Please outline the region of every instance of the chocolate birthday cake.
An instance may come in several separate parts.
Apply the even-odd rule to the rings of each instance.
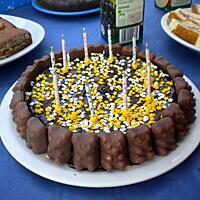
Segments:
[[[60,105],[59,110],[56,106],[55,101],[52,70],[50,57],[46,56],[34,61],[33,65],[27,67],[13,88],[13,97],[10,106],[17,129],[22,138],[26,140],[28,146],[36,154],[40,154],[45,153],[47,159],[51,159],[58,164],[68,164],[77,170],[81,170],[85,169],[91,171],[101,168],[108,171],[115,169],[123,170],[129,165],[140,164],[147,160],[151,160],[157,155],[165,156],[177,147],[177,143],[185,137],[189,132],[189,125],[195,121],[195,101],[191,86],[185,80],[181,71],[161,56],[156,56],[150,53],[151,67],[151,92],[152,100],[147,99],[147,78],[145,56],[145,52],[137,49],[137,58],[135,63],[132,62],[132,49],[128,47],[123,47],[118,44],[112,45],[114,57],[113,62],[109,62],[108,55],[108,45],[88,46],[90,62],[87,66],[84,60],[84,49],[72,49],[70,52],[70,62],[68,65],[67,71],[63,72],[62,59],[62,52],[56,53],[56,70]],[[123,75],[125,71],[127,78],[127,109],[123,110]],[[85,85],[90,89],[91,100],[96,115],[92,116],[88,99],[88,94]]]
[[[73,12],[85,10],[97,8],[100,6],[100,0],[55,0],[38,0],[38,4],[43,7],[49,10],[68,12]]]

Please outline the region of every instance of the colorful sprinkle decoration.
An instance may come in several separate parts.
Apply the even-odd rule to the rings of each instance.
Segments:
[[[110,64],[109,58],[102,53],[90,53],[90,64],[85,66],[85,60],[77,58],[69,61],[68,70],[67,74],[62,72],[62,64],[56,63],[54,68],[57,75],[57,93],[59,97],[60,108],[58,113],[55,103],[56,99],[52,92],[55,90],[54,79],[54,74],[52,74],[50,69],[38,75],[32,83],[32,92],[27,96],[33,115],[37,116],[48,126],[55,124],[65,127],[72,131],[91,131],[97,133],[104,132],[109,133],[115,130],[119,130],[125,132],[127,128],[135,127],[141,124],[146,124],[151,127],[160,111],[168,106],[173,100],[173,82],[168,75],[162,71],[156,66],[151,63],[151,69],[150,73],[152,81],[151,84],[151,95],[153,100],[149,103],[146,99],[147,93],[147,63],[137,58],[136,63],[132,66],[132,57],[125,57],[118,54],[114,56],[114,61]],[[124,106],[123,91],[126,87],[126,99],[127,109],[124,111]],[[123,76],[125,70],[126,72],[126,81],[123,81]],[[52,68],[54,64],[52,57]]]

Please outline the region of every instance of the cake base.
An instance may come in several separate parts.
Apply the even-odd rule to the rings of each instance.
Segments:
[[[65,184],[76,186],[89,187],[101,188],[102,187],[114,187],[127,185],[145,181],[151,179],[169,171],[174,168],[185,160],[193,152],[200,142],[199,127],[200,129],[200,93],[193,83],[188,79],[186,77],[186,81],[191,85],[197,101],[196,108],[197,113],[196,114],[197,118],[195,122],[191,126],[190,133],[182,142],[178,143],[178,148],[165,157],[156,156],[154,160],[146,162],[140,165],[128,166],[127,169],[122,171],[116,170],[111,173],[101,170],[97,170],[96,172],[92,172],[85,171],[79,172],[72,168],[67,165],[60,166],[52,164],[52,161],[46,159],[44,154],[35,156],[26,146],[25,140],[21,138],[15,129],[16,127],[15,123],[12,121],[12,117],[11,112],[9,108],[9,104],[11,100],[12,96],[12,86],[8,91],[3,100],[0,109],[0,121],[2,125],[1,138],[3,143],[8,151],[13,157],[17,161],[26,168],[34,173],[50,180]]]

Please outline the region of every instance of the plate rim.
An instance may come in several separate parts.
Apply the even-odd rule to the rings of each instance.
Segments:
[[[51,15],[64,16],[79,16],[86,15],[99,12],[100,10],[100,8],[89,9],[87,10],[82,11],[68,12],[55,11],[46,9],[40,6],[37,2],[37,0],[31,0],[31,4],[33,8],[40,12]]]
[[[161,19],[161,26],[164,31],[169,37],[177,42],[182,45],[195,51],[200,52],[200,48],[197,47],[193,45],[182,39],[170,31],[167,23],[168,16],[170,12],[169,12],[165,14],[164,14]],[[184,8],[186,9],[182,9],[185,10],[191,10],[191,8]]]
[[[23,21],[28,23],[28,22],[32,24],[39,29],[40,29],[40,33],[41,35],[36,41],[20,51],[6,58],[0,60],[0,67],[9,63],[20,58],[29,53],[37,47],[43,40],[45,36],[45,31],[44,27],[40,24],[32,20],[21,17],[11,15],[1,14],[0,13],[0,17],[1,17],[9,21],[12,19]],[[15,25],[19,28],[26,29],[26,27],[20,27],[17,25],[13,23]],[[32,37],[34,33],[29,31],[31,35]]]
[[[159,173],[155,172],[151,174],[151,176],[148,175],[147,177],[143,178],[143,180],[134,181],[131,179],[123,181],[118,182],[106,183],[103,184],[98,182],[100,177],[98,173],[106,174],[109,176],[115,175],[122,173],[122,175],[127,172],[129,174],[130,171],[125,171],[119,172],[121,171],[103,172],[89,172],[85,171],[81,172],[74,170],[71,172],[64,171],[71,174],[71,173],[76,174],[79,176],[87,177],[88,174],[97,178],[96,185],[92,182],[89,183],[81,181],[81,182],[72,179],[67,181],[62,179],[62,177],[56,177],[56,179],[51,176],[50,177],[40,170],[42,169],[35,169],[24,161],[20,156],[24,156],[20,155],[16,155],[16,153],[12,146],[12,150],[9,143],[8,145],[5,135],[7,135],[2,133],[5,131],[1,126],[2,131],[1,134],[1,138],[2,142],[9,153],[16,161],[30,171],[44,178],[60,183],[75,186],[91,188],[100,188],[115,187],[129,185],[137,183],[146,181],[159,176],[173,169],[179,165],[190,156],[200,143],[200,133],[198,138],[194,137],[197,136],[194,134],[192,140],[195,144],[194,146],[190,147],[192,145],[186,146],[191,149],[187,154],[179,158],[179,161],[172,165],[168,169],[163,171],[159,167]],[[32,155],[34,160],[36,159],[39,164],[45,160],[43,153],[42,156],[42,161],[40,160],[40,156],[33,154],[32,151],[27,148],[24,141],[19,136],[15,136],[22,140],[24,145],[18,148],[23,148],[26,156]],[[186,80],[192,85],[193,91],[197,100],[198,112],[197,111],[198,117],[200,114],[200,101],[200,93],[198,89],[191,80],[186,77]],[[13,86],[9,88],[9,89],[3,99],[0,106],[0,112],[4,106],[9,106],[10,100],[12,96],[12,92],[11,91]],[[162,157],[156,156],[156,159],[163,160],[171,155],[182,145],[187,143],[190,138],[186,138],[175,151],[172,151],[167,157]],[[46,165],[48,164],[51,169],[59,167],[50,161],[47,161]],[[11,115],[11,111],[4,113],[4,117],[0,116],[0,123],[3,124],[1,120],[6,119],[5,115]],[[145,162],[145,164],[138,167],[143,167],[147,166],[151,163],[155,162],[155,158],[154,160]],[[15,124],[12,120],[9,124]],[[198,123],[196,119],[195,125]],[[200,122],[200,118],[198,118],[199,123]],[[188,136],[192,137],[190,133]],[[71,170],[73,170],[66,166],[66,167]],[[11,96],[9,98],[9,92]],[[28,155],[26,152],[28,150]],[[136,167],[132,170],[134,171]],[[156,162],[160,162],[158,161],[156,160]],[[177,156],[180,157],[180,155]],[[15,134],[17,133],[12,133]]]

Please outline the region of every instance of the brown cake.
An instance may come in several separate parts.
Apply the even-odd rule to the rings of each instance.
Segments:
[[[74,12],[79,11],[92,9],[97,8],[100,6],[100,0],[55,0],[38,0],[38,4],[43,7],[49,10],[65,12]]]
[[[11,23],[4,19],[0,17],[0,59],[3,59],[12,55],[20,51],[30,45],[32,42],[31,34],[27,31],[23,29],[20,29],[16,27]]]
[[[34,61],[33,65],[27,67],[13,88],[14,93],[10,106],[12,110],[14,120],[17,125],[17,129],[20,134],[27,142],[28,147],[32,149],[35,154],[46,153],[46,158],[53,160],[56,164],[68,164],[77,170],[81,170],[85,169],[91,171],[101,168],[108,171],[116,169],[123,170],[129,165],[140,164],[148,160],[152,160],[156,154],[164,156],[168,154],[177,147],[177,143],[185,137],[189,132],[189,124],[193,123],[195,119],[195,99],[190,86],[183,77],[183,73],[173,65],[162,57],[151,54],[150,56],[152,64],[152,102],[147,102],[145,85],[146,75],[146,68],[144,51],[137,50],[137,62],[132,66],[132,50],[128,47],[123,47],[116,43],[113,47],[115,59],[113,63],[109,63],[107,54],[108,50],[107,46],[99,45],[88,47],[90,55],[90,64],[86,66],[84,63],[84,53],[83,49],[72,49],[70,52],[71,61],[67,73],[62,72],[62,53],[60,52],[55,54],[56,60],[56,72],[58,75],[58,85],[61,108],[58,112],[55,106],[55,98],[53,94],[52,74],[50,68],[50,57],[46,56]],[[122,107],[122,72],[127,71],[128,81],[128,94],[127,98],[128,110],[124,111]],[[83,86],[87,83],[89,84],[96,116],[92,117],[89,109],[86,92]],[[105,54],[101,53],[105,50]]]

